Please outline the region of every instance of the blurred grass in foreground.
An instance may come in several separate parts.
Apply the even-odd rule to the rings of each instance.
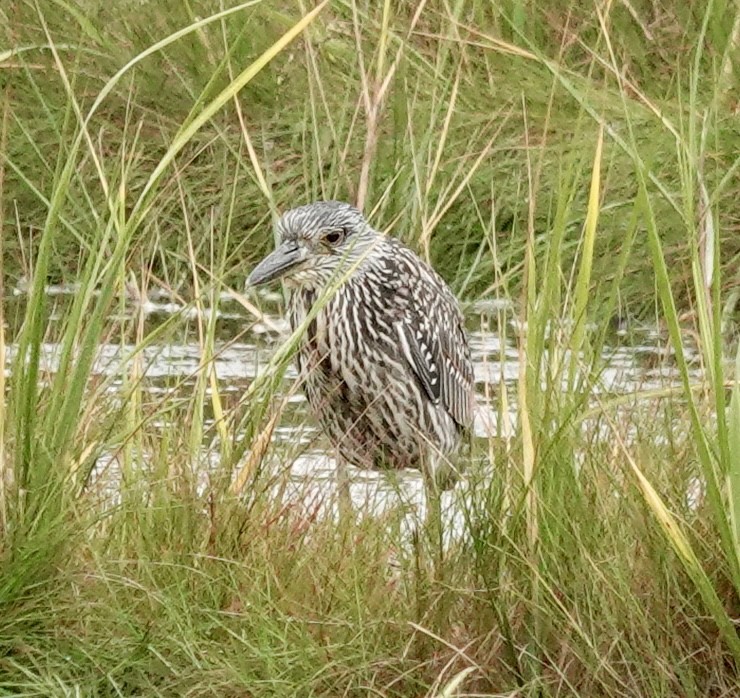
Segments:
[[[31,283],[20,335],[0,334],[0,355],[11,342],[18,348],[0,417],[0,692],[10,695],[323,696],[350,695],[694,696],[731,695],[738,685],[740,394],[726,347],[736,299],[739,139],[736,111],[737,7],[718,1],[698,9],[619,3],[605,6],[448,3],[307,6],[254,2],[231,11],[210,3],[16,4],[3,20],[0,198],[5,289],[25,274]],[[127,292],[170,287],[198,307],[218,308],[221,290],[241,286],[249,264],[271,243],[271,213],[310,198],[335,195],[363,200],[376,221],[430,257],[463,295],[511,298],[526,331],[515,337],[521,357],[517,395],[491,390],[490,407],[503,415],[516,403],[517,420],[475,450],[493,463],[493,480],[471,469],[471,484],[461,495],[470,535],[436,568],[429,540],[407,549],[398,542],[403,511],[340,526],[270,498],[269,437],[283,406],[273,397],[289,358],[292,337],[236,407],[227,404],[209,360],[215,352],[215,315],[195,323],[203,359],[187,410],[174,409],[174,391],[152,405],[141,387],[141,349],[180,336],[189,322],[182,315],[149,332],[140,316],[122,324],[110,319]],[[594,393],[610,321],[614,316],[655,314],[668,330],[682,388],[628,401]],[[104,339],[133,347],[118,391],[90,375],[95,347]],[[90,477],[98,457],[116,451],[123,478],[116,504],[103,506]],[[60,277],[80,283],[73,305],[51,337],[46,282]],[[39,359],[43,341],[61,342],[60,371],[48,377]],[[219,469],[200,487],[204,440],[220,455]],[[692,331],[704,378],[694,379],[683,345]]]

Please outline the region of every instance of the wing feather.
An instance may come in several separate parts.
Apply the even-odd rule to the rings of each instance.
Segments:
[[[454,303],[445,298],[432,312],[422,313],[416,306],[410,306],[396,326],[403,354],[429,399],[435,404],[441,403],[456,423],[463,427],[470,426],[473,410],[473,372],[468,344],[459,311]]]
[[[425,333],[417,325],[416,330],[409,320],[408,316],[402,321],[397,323],[396,327],[404,356],[429,399],[436,405],[440,402],[442,385],[440,380],[439,359],[439,353],[431,346]]]
[[[443,338],[440,349],[441,357],[441,362],[444,367],[442,387],[442,400],[453,419],[461,426],[466,427],[470,425],[473,417],[474,397],[474,377],[469,347],[459,312],[455,307],[456,314],[453,325]]]

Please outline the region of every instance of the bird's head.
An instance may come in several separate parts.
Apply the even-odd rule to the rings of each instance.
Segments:
[[[350,204],[334,201],[320,201],[289,210],[278,220],[277,229],[280,241],[277,248],[260,262],[247,279],[248,286],[257,286],[276,279],[281,279],[291,286],[309,288],[321,288],[340,271],[349,269],[367,254],[380,236],[368,223],[360,212]]]

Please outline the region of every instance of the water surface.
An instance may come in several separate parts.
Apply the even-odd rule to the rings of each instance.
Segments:
[[[142,391],[153,402],[172,399],[187,401],[203,363],[196,322],[210,318],[211,308],[186,305],[163,293],[146,299],[128,298],[117,303],[110,321],[113,331],[96,349],[92,374],[112,397],[120,396],[135,364]],[[520,357],[515,339],[527,329],[519,325],[509,304],[492,299],[472,305],[467,314],[476,384],[477,410],[474,427],[475,437],[506,439],[517,419],[516,389]],[[288,326],[280,314],[280,295],[269,292],[244,304],[228,293],[220,296],[216,313],[216,344],[213,365],[220,395],[236,403],[288,335]],[[299,499],[311,507],[323,509],[335,484],[336,463],[326,443],[306,413],[304,397],[292,389],[297,373],[291,366],[284,379],[283,395],[290,395],[290,405],[273,434],[272,459],[277,467],[290,463],[285,497]],[[615,330],[604,352],[604,369],[591,391],[594,401],[632,394],[637,402],[641,395],[678,384],[663,335],[651,327]],[[421,479],[416,471],[392,475],[351,469],[351,494],[358,508],[374,515],[396,504],[401,495],[417,513],[425,507]],[[21,288],[5,299],[6,336],[10,334],[4,370],[8,376],[18,351],[12,340],[25,310],[26,294]],[[72,286],[48,287],[50,338],[78,289]],[[160,342],[136,351],[134,327],[142,320],[146,334],[174,318],[178,320]],[[50,341],[43,344],[41,356],[42,380],[48,380],[59,368],[60,344]],[[97,477],[115,485],[118,478],[116,452],[110,452],[99,460]],[[204,487],[208,470],[218,466],[216,450],[209,439],[203,446]],[[500,406],[499,394],[505,390],[509,412],[502,421],[490,405]],[[459,512],[452,504],[454,493],[444,493],[449,516],[459,524]],[[211,418],[205,427],[214,426]],[[456,490],[464,490],[464,481]]]

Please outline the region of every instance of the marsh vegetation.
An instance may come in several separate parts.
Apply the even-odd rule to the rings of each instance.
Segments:
[[[740,207],[738,89],[740,14],[732,2],[443,2],[175,2],[16,1],[0,8],[0,240],[3,266],[0,299],[0,551],[0,695],[47,696],[621,696],[731,696],[738,691],[740,583],[740,390],[735,381]],[[244,278],[271,245],[274,213],[318,197],[359,201],[373,221],[432,261],[465,306],[475,354],[479,414],[468,471],[446,503],[450,534],[441,552],[416,524],[422,503],[415,477],[355,476],[356,520],[333,517],[332,462],[296,391],[290,359],[296,340],[281,321],[281,294],[244,294]]]

